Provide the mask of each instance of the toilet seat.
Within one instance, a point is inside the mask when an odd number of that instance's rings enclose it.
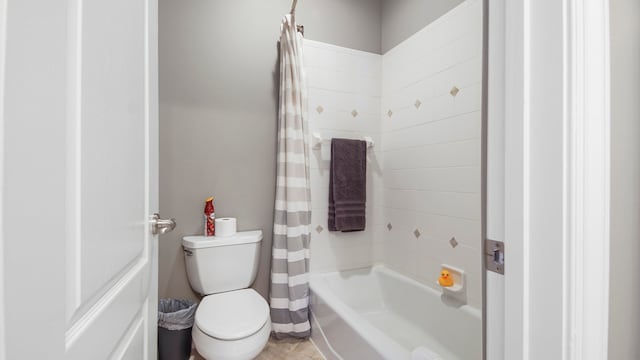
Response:
[[[253,289],[243,289],[210,295],[203,298],[196,312],[195,319],[195,325],[192,332],[194,344],[199,353],[207,359],[226,360],[249,360],[257,356],[264,347],[269,337],[271,326],[268,303]]]
[[[196,312],[195,319],[196,326],[203,332],[212,337],[223,340],[235,340],[247,337],[257,332],[262,328],[269,318],[269,307],[266,301],[253,289],[243,289],[234,291],[206,296],[201,302]]]
[[[217,339],[205,334],[195,325],[192,332],[193,343],[199,354],[206,359],[211,360],[250,360],[255,358],[264,348],[269,338],[271,329],[271,323],[267,322],[257,333],[242,339],[228,341]]]

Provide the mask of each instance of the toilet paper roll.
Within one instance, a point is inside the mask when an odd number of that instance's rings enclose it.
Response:
[[[236,224],[237,226],[236,218],[215,218],[215,236],[220,237],[231,236],[236,234]]]

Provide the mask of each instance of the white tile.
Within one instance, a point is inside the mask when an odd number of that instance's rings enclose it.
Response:
[[[389,208],[398,209],[402,209],[424,213],[438,215],[454,217],[470,220],[480,220],[480,194],[452,193],[433,191],[395,190],[387,190],[385,193],[385,206]]]
[[[389,232],[389,236],[393,236],[396,232],[402,232],[406,233],[412,231],[412,227],[420,227],[421,231],[425,236],[436,239],[443,242],[447,242],[451,237],[455,237],[458,243],[481,250],[481,225],[479,220],[471,220],[434,214],[422,213],[416,211],[388,208],[384,210],[387,221],[392,223],[393,229]]]
[[[354,108],[358,109],[358,113],[378,116],[380,104],[380,96],[370,96],[362,94],[345,93],[312,87],[310,87],[308,96],[310,109],[314,109],[320,105],[327,111],[335,113],[351,111]],[[329,116],[324,111],[320,114],[314,111],[310,113],[311,120],[321,120]],[[372,125],[372,129],[378,130],[379,124],[379,118]]]
[[[469,113],[481,111],[481,105],[482,87],[480,83],[467,87],[463,87],[460,92],[456,97],[452,97],[449,93],[451,85],[444,89],[442,94],[437,97],[428,99],[424,99],[420,110],[416,110],[412,105],[411,97],[415,99],[416,95],[398,100],[398,106],[393,103],[387,105],[394,113],[393,117],[382,122],[382,129],[385,133],[389,131],[421,125],[427,123],[450,118]]]
[[[408,169],[390,169],[385,172],[384,181],[386,188],[400,190],[423,190],[449,192],[480,193],[480,167],[476,166],[464,166],[462,167],[426,168]]]
[[[417,246],[417,241],[413,234],[409,233],[400,232],[389,238],[384,242],[385,250],[384,261],[386,265],[402,273],[411,274],[415,272],[415,264],[411,259],[416,252]]]
[[[466,83],[476,82],[481,80],[481,41],[474,42],[477,36],[466,36],[448,44],[437,52],[420,59],[414,59],[403,64],[399,64],[398,68],[392,71],[385,70],[382,79],[384,86],[383,91],[383,95],[395,93],[413,85],[433,79],[432,85],[438,84],[438,76],[444,76],[450,80],[460,80]],[[478,70],[471,72],[468,71],[469,68]]]
[[[481,2],[478,0],[468,0],[463,3],[415,34],[410,38],[397,46],[385,54],[385,59],[396,60],[396,58],[405,58],[417,55],[424,55],[454,40],[467,32],[474,32],[481,37],[481,27],[482,15]]]
[[[324,111],[322,115],[316,116],[312,115],[311,120],[316,128],[326,129],[340,131],[348,131],[361,134],[360,138],[366,134],[368,134],[378,130],[379,118],[378,114],[368,113],[361,112],[355,108],[347,111],[335,111],[329,107]],[[355,118],[352,114],[353,110],[357,110],[358,114]]]
[[[399,190],[387,190],[385,193],[385,206],[389,208],[398,209],[402,209],[424,213],[461,218],[471,220],[479,220],[481,211],[480,206],[480,194],[454,193],[435,192],[429,191]]]
[[[365,72],[346,69],[334,69],[326,67],[306,67],[306,71],[309,87],[313,89],[320,89],[338,92],[364,95],[371,96],[380,96],[381,76],[379,71],[369,73]]]
[[[469,140],[439,144],[435,144],[390,150],[383,152],[383,163],[385,169],[408,169],[438,167],[445,167],[476,166],[480,164],[480,153],[481,155],[480,139],[476,140]]]
[[[381,149],[385,150],[419,146],[422,145],[442,143],[473,139],[479,139],[481,135],[481,114],[479,110],[471,113],[456,116],[438,121],[424,123],[417,126],[407,128],[395,129],[384,134],[384,141]]]
[[[445,67],[440,71],[432,73],[419,74],[427,71],[422,68],[410,75],[407,82],[403,82],[399,84],[398,89],[392,90],[388,87],[384,87],[383,96],[395,106],[400,105],[408,101],[412,97],[417,97],[423,100],[427,100],[435,98],[442,95],[450,94],[450,90],[454,86],[461,89],[472,85],[481,83],[482,79],[481,77],[482,61],[480,56],[476,55],[455,65],[449,65]]]

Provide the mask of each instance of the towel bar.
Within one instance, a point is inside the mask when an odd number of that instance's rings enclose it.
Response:
[[[329,143],[331,142],[331,138],[327,139],[325,139],[318,133],[314,133],[313,132],[311,141],[312,143],[312,149],[317,150],[321,149],[323,143]],[[374,141],[371,137],[367,136],[366,136],[361,139],[367,143],[367,148],[372,148],[376,145]]]

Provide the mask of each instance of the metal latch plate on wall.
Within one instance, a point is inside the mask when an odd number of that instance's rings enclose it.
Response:
[[[487,239],[485,241],[485,258],[486,270],[505,275],[504,274],[505,263],[504,254],[504,244],[503,242]]]

